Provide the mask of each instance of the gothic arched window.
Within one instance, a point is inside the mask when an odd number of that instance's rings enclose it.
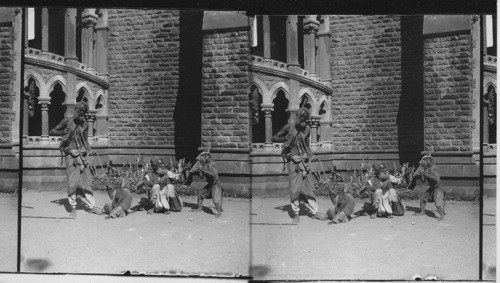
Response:
[[[259,90],[256,86],[252,86],[250,91],[249,98],[251,110],[252,140],[253,143],[261,143],[265,142],[265,119],[264,114],[261,107],[262,101],[262,95]]]
[[[40,94],[40,90],[36,83],[35,78],[29,78],[28,81],[27,86],[25,86],[24,90],[28,97],[28,136],[41,136],[41,106],[38,100]]]
[[[284,91],[280,89],[277,94],[273,101],[274,107],[273,106],[272,121],[272,135],[275,135],[282,127],[288,123],[288,115],[287,111],[289,102],[286,96]]]
[[[65,106],[64,104],[66,95],[63,90],[61,84],[56,83],[50,95],[49,118],[49,129],[52,129],[64,119],[65,110]]]

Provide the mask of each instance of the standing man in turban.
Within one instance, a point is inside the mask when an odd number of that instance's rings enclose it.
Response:
[[[288,166],[289,178],[289,184],[291,207],[295,214],[293,220],[296,224],[300,222],[299,215],[300,209],[299,205],[302,200],[311,213],[313,219],[326,220],[326,217],[318,212],[318,207],[313,190],[314,188],[309,162],[317,160],[317,157],[314,156],[309,146],[310,128],[307,124],[309,113],[305,107],[298,110],[296,122],[287,124],[277,133],[270,139],[274,142],[283,142],[282,157]]]
[[[88,156],[95,155],[88,142],[87,133],[88,135],[88,126],[85,117],[89,109],[88,105],[84,101],[77,103],[73,117],[64,119],[50,131],[50,135],[58,135],[62,136],[60,147],[61,152],[64,154],[66,165],[67,189],[69,203],[71,207],[71,217],[76,217],[76,202],[77,196],[86,206],[89,213],[102,214],[102,209],[95,206],[95,199],[92,192],[91,184],[92,180],[91,173],[88,166],[87,160]]]

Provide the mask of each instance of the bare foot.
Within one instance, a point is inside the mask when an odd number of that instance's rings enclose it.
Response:
[[[443,215],[442,217],[440,217],[436,220],[439,221],[443,221],[444,219]]]
[[[219,218],[223,215],[220,213],[219,213],[215,215],[215,218]]]
[[[376,214],[374,214],[370,216],[370,219],[376,219]]]

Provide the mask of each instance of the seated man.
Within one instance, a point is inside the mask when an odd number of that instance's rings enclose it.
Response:
[[[390,219],[394,215],[400,216],[404,215],[405,209],[404,204],[395,190],[392,186],[392,183],[387,169],[383,163],[377,163],[373,165],[374,172],[374,176],[370,178],[365,186],[367,190],[371,192],[370,203],[366,203],[364,209],[369,214],[371,214],[370,218],[381,217],[386,217]]]
[[[354,209],[355,205],[354,197],[350,192],[349,187],[346,185],[340,193],[336,195],[331,194],[330,197],[334,207],[327,210],[327,218],[331,220],[328,224],[335,224],[348,222],[353,216]]]
[[[169,214],[170,207],[169,200],[170,197],[175,197],[176,193],[173,186],[168,186],[169,180],[168,170],[166,169],[162,159],[160,158],[155,161],[151,160],[151,166],[154,172],[149,172],[145,177],[146,180],[140,183],[138,187],[146,186],[148,188],[147,192],[148,198],[142,205],[148,210],[148,214],[154,213],[152,212]]]
[[[111,204],[107,203],[103,208],[106,214],[108,214],[112,218],[118,218],[126,216],[128,213],[132,203],[132,195],[130,191],[130,183],[127,179],[122,179],[119,185],[113,186],[108,186],[108,194],[112,202]]]

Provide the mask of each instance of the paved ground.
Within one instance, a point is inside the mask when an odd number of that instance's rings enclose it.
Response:
[[[491,280],[495,279],[496,271],[496,266],[497,256],[496,258],[497,247],[496,238],[497,240],[496,227],[496,206],[499,204],[496,204],[496,198],[485,198],[483,204],[484,204],[483,213],[483,279]]]
[[[376,219],[372,220],[367,217],[361,217],[344,224],[328,225],[326,221],[314,220],[303,214],[299,225],[292,225],[289,213],[290,209],[288,196],[283,198],[252,198],[251,236],[252,242],[252,275],[258,279],[410,279],[416,274],[426,277],[432,274],[446,280],[474,280],[479,278],[479,203],[448,201],[446,209],[448,214],[445,221],[439,223],[434,217],[435,207],[432,203],[427,205],[427,216],[412,216],[413,212],[417,210],[418,201],[406,201],[408,212],[403,216],[390,219]],[[328,198],[319,198],[320,211],[324,212],[333,205]],[[362,206],[361,200],[357,200],[357,208]]]
[[[17,231],[18,223],[18,195],[14,194],[0,193],[0,216],[1,214],[0,228],[2,239],[0,242],[0,271],[11,272],[15,272],[17,269],[17,246],[18,238],[17,240],[18,229]]]
[[[38,192],[30,190],[23,192],[22,227],[22,272],[53,272],[113,274],[129,271],[153,274],[184,274],[227,276],[248,275],[249,258],[249,199],[225,199],[223,217],[216,219],[213,215],[206,212],[199,213],[189,212],[190,207],[185,207],[181,212],[168,215],[148,215],[143,211],[137,212],[120,219],[109,219],[80,210],[76,219],[70,218],[63,204],[67,203],[64,192]],[[98,204],[110,202],[106,194],[99,192],[95,194]],[[185,206],[193,206],[196,201],[194,197],[184,198]],[[206,200],[204,204],[213,209],[212,200]],[[138,202],[139,197],[135,196],[134,203]]]

